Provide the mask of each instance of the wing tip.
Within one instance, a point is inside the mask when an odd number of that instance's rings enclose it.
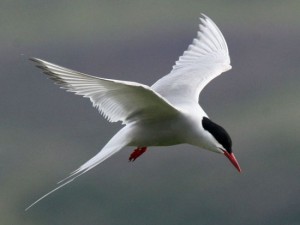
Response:
[[[189,46],[187,50],[179,58],[176,62],[172,69],[173,70],[183,68],[186,66],[192,65],[202,58],[208,55],[218,54],[222,55],[225,64],[230,64],[230,60],[228,48],[226,41],[222,33],[216,24],[204,13],[200,13],[199,21],[200,19],[199,29],[197,33],[197,36]]]
[[[202,13],[200,13],[200,15],[199,19],[204,18],[206,19],[209,18],[206,14]]]
[[[200,18],[199,16],[200,24],[200,25],[206,22],[207,22],[211,21],[212,23],[212,19],[205,14],[204,13],[200,13]]]
[[[35,63],[39,63],[39,65],[42,61],[42,60],[35,57],[32,57],[28,58],[28,60],[33,61]]]

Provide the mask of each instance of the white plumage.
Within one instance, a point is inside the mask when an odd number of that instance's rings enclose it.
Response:
[[[171,102],[173,104],[180,103],[179,98],[184,102],[190,100],[198,103],[198,99],[201,91],[210,81],[222,73],[230,69],[231,70],[230,59],[226,42],[221,32],[212,20],[204,15],[200,20],[201,24],[199,26],[200,30],[197,34],[197,38],[193,40],[193,42],[174,65],[172,71],[167,75],[158,80],[152,87],[156,91]]]
[[[224,129],[210,121],[205,113],[198,103],[199,94],[206,84],[217,76],[231,68],[227,45],[223,35],[213,21],[206,16],[202,14],[200,29],[196,38],[175,64],[169,74],[163,77],[150,87],[139,83],[101,78],[92,76],[69,69],[35,58],[31,58],[55,83],[67,90],[90,99],[93,104],[106,119],[111,122],[121,121],[125,125],[103,148],[100,152],[73,172],[65,179],[61,181],[59,186],[30,205],[28,209],[42,199],[50,194],[96,166],[126,146],[161,146],[187,143],[219,153],[224,153],[239,170],[240,169],[231,151],[231,139]]]

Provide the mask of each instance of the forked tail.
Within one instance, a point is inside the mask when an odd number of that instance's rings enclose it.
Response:
[[[105,145],[101,151],[92,158],[85,163],[76,170],[72,172],[69,176],[59,182],[58,181],[59,186],[54,189],[41,197],[26,208],[25,211],[26,211],[43,199],[54,192],[66,185],[93,168],[117,152],[130,143],[130,127],[126,126],[113,136],[109,142]]]

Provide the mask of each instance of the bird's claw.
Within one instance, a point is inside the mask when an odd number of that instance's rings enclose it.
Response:
[[[147,147],[139,147],[137,148],[130,154],[129,161],[133,162],[134,161],[140,156],[147,150]]]

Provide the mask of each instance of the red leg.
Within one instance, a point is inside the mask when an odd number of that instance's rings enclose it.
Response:
[[[147,150],[147,147],[137,147],[131,154],[129,158],[129,161],[134,161],[140,156]]]

